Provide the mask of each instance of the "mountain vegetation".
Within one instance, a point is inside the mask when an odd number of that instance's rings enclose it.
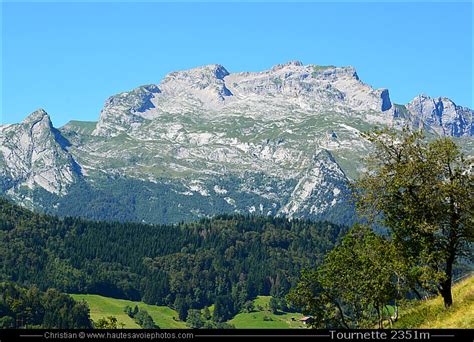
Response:
[[[391,236],[398,252],[397,257],[402,260],[408,269],[410,283],[428,291],[438,293],[443,297],[446,307],[451,306],[453,301],[451,291],[453,267],[457,259],[471,255],[470,245],[474,240],[474,175],[471,173],[474,159],[465,157],[451,138],[440,138],[429,142],[425,140],[422,133],[405,130],[401,133],[383,130],[367,134],[368,139],[374,143],[376,151],[368,160],[368,170],[356,183],[358,204],[360,211],[373,222],[378,221],[390,230]]]
[[[145,303],[88,294],[73,294],[72,297],[77,300],[84,300],[90,308],[90,315],[96,328],[142,328],[129,314],[131,309],[133,317],[134,312],[146,311],[156,325],[163,329],[183,329],[187,328],[202,329],[228,328],[247,329],[255,328],[264,329],[277,329],[300,328],[307,327],[299,320],[304,316],[300,313],[294,312],[294,308],[284,305],[280,302],[276,311],[270,306],[271,296],[258,296],[253,300],[249,300],[244,308],[229,320],[225,322],[219,323],[213,320],[214,305],[200,309],[190,309],[186,321],[179,320],[177,312],[170,308],[163,306],[149,305]]]
[[[384,321],[391,318],[392,311],[390,306],[397,305],[396,301],[403,299],[406,292],[404,285],[405,266],[402,260],[397,258],[397,252],[392,243],[365,226],[354,226],[343,239],[341,244],[328,253],[323,264],[317,270],[305,270],[298,284],[291,292],[288,297],[291,302],[305,313],[310,314],[314,320],[312,326],[319,328],[368,328],[377,324],[380,329]]]
[[[71,297],[78,301],[85,301],[90,309],[90,317],[96,327],[101,319],[105,319],[105,323],[110,323],[109,317],[113,317],[117,320],[116,324],[118,328],[138,329],[142,327],[136,321],[125,312],[125,308],[130,307],[133,311],[136,306],[140,311],[143,310],[149,314],[156,325],[163,329],[182,329],[186,328],[186,322],[180,321],[176,311],[166,306],[150,305],[140,301],[133,301],[109,297],[93,294],[71,294]]]
[[[228,322],[238,329],[289,329],[305,328],[306,326],[299,320],[303,318],[303,314],[293,311],[296,310],[285,303],[277,303],[276,307],[272,307],[271,302],[274,297],[266,296],[259,296],[251,302],[251,306],[239,313]]]
[[[324,256],[346,232],[345,227],[325,222],[318,223],[280,218],[249,216],[221,216],[196,222],[171,226],[94,222],[73,218],[60,219],[46,215],[33,213],[4,200],[0,200],[0,252],[2,256],[0,268],[0,280],[13,281],[24,286],[36,286],[43,291],[52,287],[67,293],[87,293],[134,300],[142,300],[146,303],[170,306],[176,309],[181,320],[185,320],[190,309],[199,309],[214,304],[213,322],[225,322],[241,310],[248,301],[259,295],[271,295],[278,298],[284,297],[295,283],[300,270],[320,264]]]
[[[145,329],[157,329],[161,328],[153,321],[153,319],[148,312],[144,309],[139,309],[137,305],[135,305],[135,306],[132,310],[132,307],[128,306],[124,307],[124,312],[131,318],[140,326]]]
[[[474,276],[470,276],[454,284],[452,289],[454,301],[449,310],[446,310],[442,296],[433,296],[422,301],[418,300],[414,300],[409,302],[404,305],[400,318],[394,323],[392,327],[398,329],[470,329],[474,329]]]
[[[376,156],[368,156],[368,171],[354,183],[355,201],[364,221],[350,228],[327,222],[315,222],[266,216],[222,215],[193,222],[168,225],[91,221],[69,217],[61,218],[32,212],[0,198],[0,277],[3,299],[0,313],[2,326],[119,328],[127,324],[147,328],[158,328],[162,325],[197,328],[226,328],[259,325],[285,327],[299,326],[293,313],[297,308],[312,316],[312,327],[329,328],[357,328],[397,326],[399,317],[405,317],[403,322],[412,322],[415,309],[406,306],[407,298],[440,293],[447,308],[453,306],[451,287],[453,276],[459,269],[459,263],[472,257],[472,206],[473,180],[469,170],[469,163],[450,139],[425,140],[421,133],[405,131],[401,134],[383,130],[366,135],[377,148]],[[78,302],[61,292],[76,293],[73,297],[113,301],[114,310],[104,310],[92,323],[86,302]],[[166,318],[157,319],[157,307],[171,310]],[[265,307],[256,307],[261,298],[268,298]],[[465,299],[461,299],[460,307],[464,308]],[[120,315],[127,317],[125,324]]]
[[[472,243],[474,239],[473,210],[474,177],[470,171],[473,162],[466,159],[451,139],[443,138],[427,141],[420,132],[404,130],[402,134],[384,130],[366,134],[376,147],[374,154],[368,157],[368,170],[354,185],[354,192],[359,211],[367,220],[367,225],[355,225],[337,246],[326,256],[322,265],[315,270],[305,270],[299,283],[289,296],[290,301],[305,312],[314,315],[313,327],[369,328],[376,325],[381,329],[387,320],[392,324],[398,317],[398,303],[412,296],[421,297],[420,293],[442,295],[446,309],[453,305],[452,282],[455,265],[463,260],[472,265]],[[375,233],[373,227],[388,229],[384,234]]]
[[[89,308],[85,302],[76,302],[73,298],[54,289],[48,289],[45,293],[34,286],[26,288],[11,282],[0,282],[0,329],[17,328],[27,328],[64,329],[88,329],[93,327],[92,323],[89,317]]]

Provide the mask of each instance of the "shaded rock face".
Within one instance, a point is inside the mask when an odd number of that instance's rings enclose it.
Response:
[[[381,109],[382,111],[386,111],[392,108],[391,99],[390,101],[389,93],[387,89],[385,89],[381,92],[381,96],[382,102]]]
[[[449,99],[444,97],[432,98],[426,95],[419,95],[406,106],[413,116],[413,126],[417,128],[429,128],[434,130],[440,135],[460,137],[463,136],[473,136],[474,132],[473,119],[473,112],[471,109],[459,106]]]
[[[110,97],[106,100],[97,123],[72,121],[58,130],[53,127],[48,115],[42,110],[33,113],[20,124],[0,126],[0,173],[2,190],[21,203],[29,200],[32,205],[63,215],[79,215],[96,219],[113,219],[112,213],[120,213],[119,219],[163,223],[169,223],[227,212],[253,213],[319,220],[326,219],[339,223],[352,223],[354,210],[350,203],[349,181],[357,177],[364,168],[362,158],[371,151],[371,145],[360,134],[376,126],[426,128],[430,133],[466,138],[469,153],[469,138],[473,135],[472,110],[458,106],[446,98],[435,99],[422,95],[406,105],[392,104],[388,89],[374,89],[361,81],[354,67],[305,65],[297,60],[260,72],[229,73],[223,66],[216,64],[170,73],[157,85],[146,85]],[[91,202],[88,206],[77,208],[77,202]],[[35,197],[30,194],[40,190],[43,195]]]
[[[144,120],[140,114],[154,108],[154,106],[151,100],[161,90],[155,85],[145,85],[137,88],[129,92],[122,93],[109,97],[106,101],[100,115],[99,122],[93,134],[106,136],[111,135],[116,135],[123,131],[128,127],[132,127],[143,122]]]

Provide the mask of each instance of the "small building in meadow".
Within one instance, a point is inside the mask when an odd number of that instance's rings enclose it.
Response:
[[[309,316],[306,316],[301,318],[298,320],[304,324],[310,324],[314,322],[314,321],[313,317]]]

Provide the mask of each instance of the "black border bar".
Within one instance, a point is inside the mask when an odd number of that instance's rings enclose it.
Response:
[[[107,330],[61,330],[53,329],[49,330],[43,329],[8,329],[0,331],[0,342],[19,341],[156,341],[173,340],[180,341],[185,340],[210,341],[223,339],[228,340],[239,340],[247,338],[252,338],[276,340],[286,339],[306,341],[402,341],[450,341],[454,342],[463,341],[474,342],[474,329],[395,329],[373,330],[364,329],[354,330],[331,329],[327,330],[313,329],[294,329],[290,330],[276,329],[239,329],[217,330],[170,329],[154,330],[125,329]]]

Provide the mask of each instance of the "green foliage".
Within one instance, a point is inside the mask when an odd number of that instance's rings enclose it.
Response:
[[[175,301],[174,306],[176,310],[178,313],[179,319],[183,321],[186,321],[189,308],[189,305],[187,300],[181,296],[178,296]]]
[[[209,321],[207,320],[211,320],[212,317],[210,311],[208,307],[206,306],[203,310],[203,315],[202,315],[204,320]]]
[[[213,320],[216,322],[223,322],[228,320],[231,319],[236,312],[238,310],[236,310],[232,301],[229,297],[225,296],[220,296],[216,298],[214,310],[213,315]]]
[[[0,328],[30,328],[32,327],[50,329],[84,329],[91,328],[92,324],[89,317],[89,309],[85,302],[77,302],[67,295],[60,293],[54,289],[49,289],[45,292],[41,292],[35,286],[27,289],[10,282],[2,282],[0,285]]]
[[[15,320],[13,317],[9,316],[4,316],[0,317],[0,329],[8,329],[15,328]]]
[[[278,302],[273,296],[270,300],[269,305],[269,307],[272,313],[276,314],[279,308]]]
[[[91,222],[75,218],[60,219],[46,215],[35,214],[0,199],[0,280],[11,280],[23,284],[35,284],[41,289],[53,287],[68,293],[89,293],[173,307],[179,312],[179,316],[184,322],[189,309],[198,309],[218,302],[214,315],[217,322],[223,322],[239,311],[247,301],[259,295],[286,294],[295,281],[301,269],[316,266],[344,232],[344,227],[324,222],[320,223],[267,217],[225,215],[192,223],[171,226],[124,223]]]
[[[138,306],[136,304],[133,309],[128,305],[124,307],[124,312],[131,318],[140,326],[145,329],[159,329],[159,326],[154,323],[153,319],[145,309],[140,310]]]
[[[229,323],[225,322],[218,322],[206,321],[203,328],[206,329],[235,329],[235,326]]]
[[[470,244],[473,240],[474,179],[470,170],[472,163],[466,160],[452,140],[443,138],[427,142],[421,133],[405,130],[401,133],[383,130],[367,134],[366,138],[374,143],[376,152],[368,158],[368,171],[355,183],[354,192],[359,210],[374,227],[384,226],[389,228],[389,237],[377,235],[370,228],[356,225],[343,239],[341,245],[335,248],[327,255],[323,264],[318,270],[304,271],[299,285],[289,294],[289,299],[306,313],[314,315],[314,327],[368,328],[377,324],[381,329],[385,318],[392,322],[392,313],[398,314],[397,301],[405,297],[408,287],[417,293],[417,287],[438,291],[444,298],[445,306],[452,305],[451,286],[454,264],[457,258],[469,254]]]
[[[218,185],[229,190],[225,196],[203,196],[197,192],[190,196],[183,194],[190,190],[178,182],[162,182],[154,183],[128,178],[110,176],[106,178],[99,178],[91,184],[81,180],[68,187],[68,192],[64,197],[49,193],[41,188],[35,189],[32,195],[42,205],[39,209],[51,214],[63,217],[68,216],[80,217],[94,220],[128,222],[141,222],[167,224],[195,221],[199,216],[189,209],[193,208],[208,215],[216,215],[222,213],[233,213],[235,208],[224,199],[228,196],[233,198],[241,209],[248,208],[256,203],[262,203],[265,209],[271,211],[276,215],[276,211],[272,206],[273,201],[254,194],[244,193],[237,191],[240,180],[235,176],[231,176],[221,179]],[[263,175],[257,175],[253,181],[257,184],[269,182],[274,186],[278,182]],[[213,188],[215,181],[211,184],[203,184],[207,187]],[[80,207],[77,203],[81,203]]]
[[[159,329],[159,328],[155,323],[152,318],[147,311],[142,309],[137,312],[133,317],[137,324],[141,326],[142,328],[147,329]]]
[[[403,263],[398,261],[398,255],[393,243],[364,226],[355,226],[343,239],[341,244],[328,253],[322,266],[316,271],[303,271],[301,282],[290,293],[289,298],[296,306],[302,308],[304,313],[312,315],[314,319],[313,326],[321,328],[331,328],[335,327],[352,328],[370,328],[377,322],[380,327],[384,318],[385,309],[392,301],[402,297],[405,271]]]
[[[133,317],[134,315],[133,309],[128,305],[124,307],[124,311],[129,317]]]
[[[209,310],[207,306],[203,310],[195,309],[190,309],[187,314],[186,322],[186,326],[193,329],[231,329],[235,328],[233,325],[227,322],[219,321],[215,321]],[[220,303],[219,307],[222,307]]]
[[[252,300],[249,300],[245,302],[243,307],[241,311],[249,313],[255,310],[254,303]]]
[[[100,319],[96,322],[95,321],[94,327],[97,329],[118,329],[118,322],[116,317],[112,316],[108,316]]]
[[[366,137],[375,144],[375,153],[368,158],[368,170],[355,185],[358,209],[372,222],[377,222],[389,228],[401,257],[408,264],[413,288],[420,286],[426,290],[442,294],[447,307],[452,304],[451,286],[453,273],[453,266],[457,259],[469,253],[469,244],[474,240],[474,177],[471,171],[472,159],[467,161],[451,138],[441,138],[428,142],[421,133],[405,130],[401,133],[384,130],[369,133]]]
[[[67,194],[60,196],[48,192],[41,188],[35,188],[32,192],[28,189],[21,195],[34,198],[36,203],[41,203],[35,210],[62,217],[70,216],[102,221],[137,222],[156,224],[171,224],[196,221],[204,215],[211,216],[225,213],[232,214],[237,210],[244,212],[257,203],[262,204],[263,208],[262,213],[269,213],[276,215],[281,206],[274,206],[275,199],[263,197],[257,193],[241,191],[242,177],[249,186],[258,188],[267,187],[274,189],[293,188],[297,185],[295,179],[282,181],[261,173],[247,172],[241,176],[229,175],[221,178],[203,181],[203,187],[211,189],[216,185],[227,190],[226,194],[213,194],[207,197],[195,192],[191,195],[187,195],[189,189],[179,181],[164,181],[160,180],[156,183],[124,177],[112,176],[102,176],[95,178],[93,182],[87,182],[81,179],[69,186]],[[312,214],[307,218],[317,221],[327,221],[339,224],[349,224],[354,221],[354,207],[346,203],[339,203],[322,213]],[[287,203],[292,192],[280,191],[278,203]],[[347,186],[343,180],[333,184],[348,194]],[[235,200],[235,206],[226,201],[227,196]],[[153,168],[150,172],[156,171],[161,168]],[[2,181],[8,181],[0,178],[0,188]],[[129,163],[135,164],[132,159]]]
[[[199,329],[203,327],[205,323],[205,320],[202,314],[201,315],[201,310],[192,309],[188,311],[186,324],[191,328],[195,329]]]

